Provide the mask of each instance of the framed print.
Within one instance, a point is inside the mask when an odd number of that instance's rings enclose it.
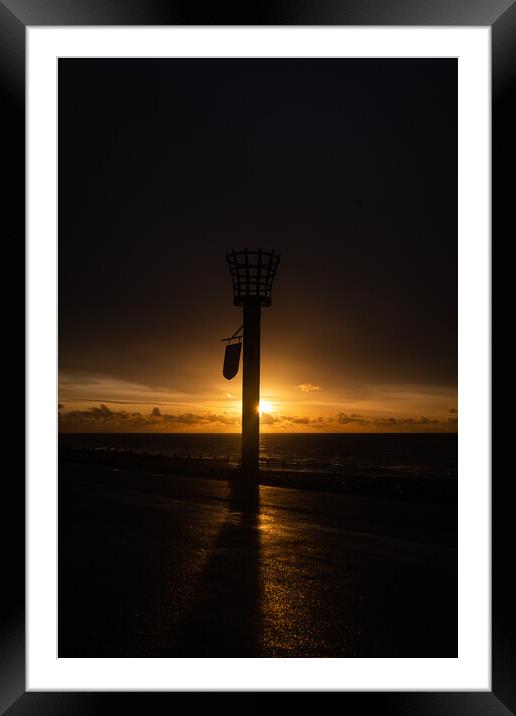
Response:
[[[511,546],[508,487],[491,476],[490,307],[491,235],[510,217],[508,187],[499,180],[508,163],[509,96],[514,72],[514,6],[509,2],[443,7],[418,2],[412,9],[324,4],[305,11],[227,14],[141,3],[101,10],[84,1],[66,7],[9,1],[0,6],[2,88],[10,139],[5,210],[17,231],[13,249],[26,243],[27,365],[26,481],[7,481],[13,524],[5,524],[11,588],[4,622],[2,706],[10,715],[60,709],[81,713],[125,708],[178,691],[338,691],[358,709],[365,700],[388,713],[514,713],[514,621],[506,562]]]

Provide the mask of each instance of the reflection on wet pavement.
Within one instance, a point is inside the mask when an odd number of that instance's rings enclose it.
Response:
[[[305,657],[330,656],[454,656],[457,652],[457,555],[453,537],[453,511],[434,506],[409,505],[267,487],[261,487],[259,509],[248,509],[232,497],[225,483],[206,480],[159,479],[150,475],[142,485],[141,477],[82,469],[80,475],[75,466],[60,476],[59,652],[61,656]]]

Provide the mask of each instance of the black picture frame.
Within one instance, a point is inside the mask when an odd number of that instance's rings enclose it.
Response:
[[[501,237],[506,226],[514,237],[513,184],[504,180],[514,169],[510,145],[516,118],[510,102],[516,71],[516,3],[511,0],[478,0],[466,4],[461,0],[385,0],[375,3],[358,0],[319,0],[311,2],[283,2],[254,5],[242,3],[239,7],[155,0],[72,0],[0,0],[0,101],[3,130],[2,171],[2,225],[11,227],[8,237],[9,260],[20,266],[24,255],[25,214],[25,31],[28,26],[118,25],[282,25],[490,26],[492,34],[492,234]],[[73,714],[110,713],[131,710],[154,713],[168,708],[175,693],[25,692],[25,490],[23,473],[15,463],[3,485],[2,543],[5,605],[1,615],[0,650],[0,712],[15,716],[30,714]],[[511,480],[492,476],[492,692],[342,692],[343,705],[353,711],[370,707],[384,714],[469,714],[516,714],[516,610],[514,606],[515,582],[513,563],[515,540],[512,524]],[[4,330],[12,344],[24,345],[20,324],[9,311]],[[4,418],[4,436],[12,433],[14,423],[24,408]],[[23,386],[22,361],[13,362],[9,373]],[[12,286],[4,281],[4,307],[12,303]],[[22,406],[18,393],[15,403]]]

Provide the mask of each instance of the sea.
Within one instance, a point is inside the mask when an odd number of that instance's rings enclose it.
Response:
[[[457,434],[439,433],[384,434],[312,433],[266,434],[260,435],[260,467],[270,470],[283,470],[331,474],[362,475],[369,477],[398,476],[437,479],[457,477]],[[150,434],[146,433],[84,433],[80,434],[62,433],[59,438],[60,447],[67,449],[82,449],[115,452],[128,452],[172,457],[222,461],[229,465],[239,465],[241,438],[240,434],[184,433]]]

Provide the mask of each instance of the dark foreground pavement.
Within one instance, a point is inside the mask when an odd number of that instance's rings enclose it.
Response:
[[[221,481],[153,475],[71,463],[59,465],[59,656],[195,657],[277,656],[292,657],[457,657],[457,583],[456,506],[428,505],[262,486],[258,514],[244,512],[230,501],[227,484]]]

